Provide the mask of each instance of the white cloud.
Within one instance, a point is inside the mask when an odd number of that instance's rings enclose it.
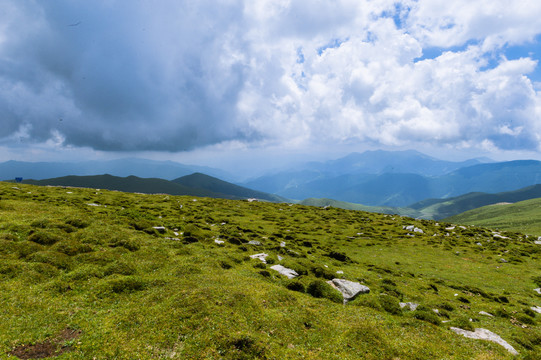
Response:
[[[321,144],[331,146],[350,143],[393,146],[440,146],[512,149],[517,148],[537,149],[541,138],[539,85],[533,85],[528,76],[539,64],[532,58],[509,60],[504,56],[505,46],[528,42],[541,32],[540,1],[454,1],[432,0],[376,1],[360,0],[273,1],[223,0],[194,2],[188,1],[137,2],[126,7],[114,2],[73,3],[60,2],[7,1],[5,15],[0,22],[0,113],[4,125],[0,130],[3,143],[11,141],[22,124],[29,127],[25,141],[59,146],[90,147],[103,150],[150,150],[181,151],[219,144],[300,148]],[[420,60],[424,49],[435,46],[446,50],[434,59]]]

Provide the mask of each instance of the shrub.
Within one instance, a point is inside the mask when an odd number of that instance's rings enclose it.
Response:
[[[21,258],[25,258],[33,253],[43,250],[43,246],[40,245],[36,243],[29,241],[23,241],[16,244],[16,251],[19,257]]]
[[[125,275],[132,275],[136,273],[136,268],[132,264],[119,260],[121,261],[116,261],[106,266],[104,270],[104,274],[107,276],[114,274]]]
[[[29,236],[28,240],[42,245],[52,245],[57,242],[61,240],[60,237],[57,236],[48,232],[40,231],[39,231]]]
[[[541,287],[541,274],[540,276],[536,276],[532,277],[532,281],[539,287]]]
[[[439,319],[437,314],[434,311],[428,310],[429,311],[423,310],[419,311],[415,311],[413,317],[420,320],[426,321],[435,325],[440,325],[441,323],[440,319]]]
[[[306,287],[300,282],[296,280],[293,280],[286,284],[286,288],[290,290],[305,293],[306,291]]]
[[[475,331],[475,329],[472,322],[468,320],[470,319],[468,318],[463,316],[455,319],[450,323],[451,326],[463,329],[464,330],[471,331]]]
[[[44,263],[49,264],[59,269],[69,269],[71,266],[71,261],[69,257],[65,254],[57,252],[51,251],[40,251],[36,252],[29,256],[29,260],[36,262]]]
[[[352,260],[345,254],[341,252],[333,251],[331,251],[331,252],[327,254],[327,256],[339,261],[344,262],[348,262]]]
[[[91,264],[85,264],[78,267],[71,272],[66,275],[66,279],[71,280],[83,280],[81,281],[87,280],[93,277],[101,278],[105,275],[103,270],[99,267]]]
[[[536,323],[534,319],[530,317],[525,314],[516,314],[515,317],[517,320],[524,324],[529,325],[535,325]]]
[[[63,240],[56,243],[52,248],[54,250],[65,254],[71,256],[78,255],[76,254],[91,252],[93,248],[87,244],[82,244],[76,241],[72,240]]]
[[[319,279],[311,282],[308,286],[306,292],[314,297],[319,298],[326,298],[334,302],[341,303],[343,302],[343,298],[341,294],[335,289],[330,285],[324,281]]]
[[[90,224],[87,222],[83,220],[76,218],[70,218],[65,221],[65,223],[79,229],[82,229],[88,227]]]
[[[135,240],[128,239],[122,238],[114,238],[109,241],[108,246],[113,248],[118,247],[122,247],[130,251],[135,251],[139,250],[140,246]]]
[[[401,307],[400,309],[399,300],[395,297],[387,295],[380,295],[378,300],[382,308],[387,312],[396,315],[403,313]]]

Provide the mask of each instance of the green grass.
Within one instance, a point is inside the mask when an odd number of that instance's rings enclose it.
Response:
[[[541,222],[539,221],[541,217],[541,199],[532,199],[510,204],[501,204],[485,206],[462,213],[446,219],[446,221],[482,226],[500,230],[515,231],[536,236],[541,236]]]
[[[78,337],[62,343],[70,350],[61,354],[57,359],[161,359],[508,359],[515,358],[498,344],[456,336],[448,327],[471,324],[496,332],[520,352],[519,358],[534,359],[541,351],[541,317],[527,310],[532,306],[541,306],[541,298],[532,291],[541,275],[540,247],[520,233],[501,233],[509,239],[495,238],[490,230],[474,227],[446,229],[451,224],[396,216],[328,208],[167,195],[147,195],[98,190],[0,183],[0,358],[8,358],[9,353],[20,346],[52,341],[67,329],[77,330]],[[366,284],[372,291],[344,305],[324,282],[334,276]],[[291,281],[269,268],[276,263],[296,270],[301,276]],[[401,310],[397,305],[400,301],[420,303],[417,311]],[[249,256],[263,251],[269,255],[266,265]],[[423,230],[422,235],[402,228],[411,224]],[[481,311],[493,313],[493,318],[477,314]],[[260,241],[261,245],[248,244],[252,240]]]

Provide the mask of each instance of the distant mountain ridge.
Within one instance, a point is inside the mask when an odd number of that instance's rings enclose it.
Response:
[[[411,173],[389,172],[379,174],[369,173],[351,173],[336,176],[314,170],[305,170],[297,172],[285,172],[264,177],[245,183],[246,186],[262,191],[271,191],[276,194],[291,199],[326,198],[372,206],[406,207],[412,204],[430,198],[450,198],[473,192],[496,193],[515,190],[525,187],[541,183],[541,162],[533,160],[519,160],[515,161],[473,165],[457,169],[445,174],[436,176],[428,176],[418,173],[413,167]]]
[[[254,198],[267,201],[276,202],[287,201],[284,198],[270,194],[249,189],[232,184],[207,175],[198,173],[187,176],[178,178],[172,181],[156,178],[141,178],[136,176],[120,177],[114,176],[107,174],[103,175],[83,176],[70,176],[38,180],[24,180],[23,183],[38,185],[67,186],[74,187],[95,188],[128,192],[152,194],[161,193],[173,195],[186,195],[202,197],[233,199],[241,199]]]
[[[114,176],[125,177],[133,175],[144,178],[158,178],[170,180],[196,172],[200,172],[226,179],[231,177],[228,173],[222,170],[201,166],[183,164],[171,161],[160,161],[132,158],[103,161],[61,162],[32,162],[10,161],[0,163],[0,180],[11,180],[17,177],[39,180],[61,177],[72,175],[85,176],[105,174],[110,174]]]

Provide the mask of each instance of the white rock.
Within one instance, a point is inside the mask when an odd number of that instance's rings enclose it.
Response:
[[[277,255],[277,257],[279,261],[283,260],[283,257],[279,255]]]
[[[539,306],[534,306],[530,308],[532,309],[532,310],[538,313],[541,313],[541,307]]]
[[[94,203],[89,203],[85,205],[92,206],[97,206],[95,207],[101,206],[101,205]]]
[[[452,227],[446,227],[445,229],[449,231],[456,229],[455,228],[455,226],[450,226]]]
[[[403,230],[404,229],[408,231],[413,231],[415,227],[414,225],[411,225],[407,226],[403,226]]]
[[[534,291],[541,295],[541,288],[537,288],[535,289],[534,290]]]
[[[464,230],[468,229],[464,226],[459,226],[459,228],[460,228]]]
[[[489,313],[484,311],[480,311],[479,314],[481,315],[490,316],[488,317],[493,317],[495,316]]]
[[[406,307],[411,311],[415,311],[419,305],[419,304],[414,303],[410,302],[400,302],[399,304],[401,308],[405,308]]]
[[[541,240],[537,240],[533,242],[536,243],[534,244],[541,245]]]
[[[358,283],[347,280],[336,278],[328,282],[328,283],[342,293],[344,300],[347,301],[354,299],[358,295],[364,293],[369,293],[370,289],[366,286]]]
[[[250,245],[257,245],[257,246],[261,245],[261,242],[254,240],[250,241],[247,243]]]
[[[266,263],[266,257],[269,255],[265,253],[262,253],[258,254],[250,255],[250,258],[254,259],[258,259],[264,263]]]
[[[465,330],[459,328],[451,327],[450,329],[456,333],[464,336],[468,338],[485,340],[494,342],[502,346],[508,350],[508,351],[514,355],[518,355],[518,352],[508,343],[499,336],[495,334],[488,330],[480,328],[476,328],[474,332]]]
[[[344,272],[340,270],[336,271],[337,274],[344,274]]]
[[[425,232],[421,229],[416,227],[415,227],[413,231],[416,232],[421,233],[421,234]]]
[[[162,226],[155,226],[152,228],[158,231],[158,232],[163,233],[166,231],[166,228]]]
[[[224,244],[224,241],[222,240],[216,239],[213,241],[217,244]]]
[[[287,268],[281,265],[274,265],[270,268],[289,278],[290,279],[297,277],[299,275],[294,270]]]
[[[280,247],[285,247],[286,245],[286,243],[285,242],[281,242],[280,245]]]

